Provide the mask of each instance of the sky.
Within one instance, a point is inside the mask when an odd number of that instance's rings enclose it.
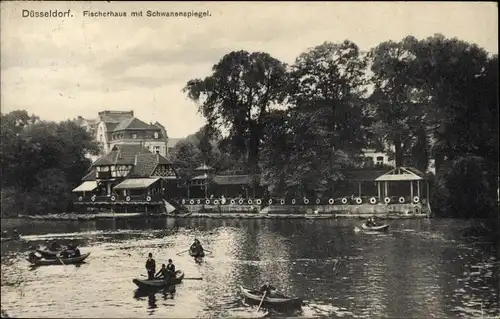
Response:
[[[183,2],[29,2],[1,1],[1,113],[23,109],[44,119],[58,121],[78,117],[95,118],[100,110],[134,110],[136,117],[147,122],[158,121],[165,126],[170,137],[184,137],[197,131],[205,122],[194,102],[190,101],[182,91],[188,80],[210,76],[211,68],[227,53],[238,50],[263,51],[287,63],[292,63],[299,54],[326,41],[339,42],[348,39],[354,42],[363,50],[367,50],[386,40],[398,41],[410,34],[421,39],[437,33],[475,43],[492,53],[498,53],[498,10],[495,2],[430,2],[426,3],[368,2]],[[147,10],[164,12],[181,11],[211,12],[206,18],[165,17],[145,17]],[[70,9],[72,17],[63,18],[22,18],[22,10],[46,11],[51,10],[66,11]],[[83,11],[126,12],[128,17],[85,17]],[[143,10],[144,17],[131,17],[131,12]]]

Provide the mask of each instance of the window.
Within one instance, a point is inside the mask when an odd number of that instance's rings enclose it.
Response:
[[[133,139],[137,139],[137,134],[135,133],[133,133],[132,136]]]
[[[158,132],[154,132],[154,138],[157,139],[159,138],[159,136]]]
[[[376,159],[376,164],[379,165],[383,165],[384,161],[384,157],[382,156],[377,156]]]
[[[160,152],[160,146],[154,146],[154,152],[155,154],[159,154]]]

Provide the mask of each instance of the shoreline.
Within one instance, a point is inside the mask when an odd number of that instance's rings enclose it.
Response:
[[[152,218],[162,218],[185,219],[199,218],[218,219],[303,219],[310,220],[333,219],[343,218],[348,219],[367,219],[368,217],[375,216],[379,219],[383,220],[416,219],[423,219],[428,217],[424,214],[373,214],[325,213],[314,214],[302,213],[240,213],[236,212],[232,213],[219,213],[211,212],[209,213],[201,213],[169,214],[159,214],[129,213],[114,214],[110,213],[84,214],[60,214],[38,215],[20,215],[16,217],[3,217],[2,219],[44,220],[47,221],[91,221],[96,220],[119,219]]]

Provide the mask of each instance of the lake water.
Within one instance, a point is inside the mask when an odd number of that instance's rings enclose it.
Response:
[[[258,288],[266,279],[286,295],[304,297],[305,304],[300,311],[288,312],[286,316],[365,318],[391,317],[396,318],[466,318],[499,315],[499,260],[492,244],[480,239],[462,238],[465,221],[449,220],[420,220],[390,221],[390,231],[385,234],[358,232],[354,231],[360,220],[266,220],[157,219],[159,220],[66,222],[2,220],[2,229],[16,226],[27,242],[2,242],[1,308],[14,317],[129,317],[194,318],[249,317],[257,315],[257,307],[245,305],[238,289],[239,285]],[[137,296],[132,279],[145,274],[145,261],[149,252],[153,253],[158,267],[169,258],[189,277],[200,277],[204,280],[186,280],[177,287],[175,297],[162,292],[153,295]],[[79,266],[46,266],[30,270],[25,256],[28,246],[42,244],[53,238],[67,244],[72,238],[78,241],[82,253],[91,252],[87,262]],[[200,265],[185,254],[175,255],[189,247],[196,236],[210,253]],[[277,315],[272,310],[267,316]]]

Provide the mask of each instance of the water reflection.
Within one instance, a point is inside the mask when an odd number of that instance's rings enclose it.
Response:
[[[498,259],[495,251],[487,244],[480,245],[463,239],[459,230],[465,227],[457,221],[391,221],[391,231],[387,234],[354,233],[353,228],[360,223],[355,220],[330,220],[312,221],[290,220],[212,220],[208,219],[176,220],[163,218],[146,221],[136,220],[110,220],[91,222],[60,222],[56,224],[39,221],[17,226],[26,241],[2,243],[2,306],[12,316],[99,317],[247,317],[256,315],[256,307],[245,306],[238,286],[258,287],[267,279],[286,295],[306,298],[307,302],[300,312],[284,313],[291,316],[322,317],[450,317],[493,316],[498,313]],[[64,243],[76,238],[82,251],[92,253],[86,263],[78,266],[47,266],[30,270],[23,254],[28,247],[56,239]],[[173,294],[164,290],[148,293],[138,292],[131,280],[145,273],[144,261],[150,251],[159,265],[172,257],[177,268],[185,271],[186,277]],[[202,261],[193,259],[187,254],[175,255],[189,247],[195,237],[199,238],[209,253]],[[204,280],[188,280],[198,276]],[[269,316],[278,315],[271,310]]]

